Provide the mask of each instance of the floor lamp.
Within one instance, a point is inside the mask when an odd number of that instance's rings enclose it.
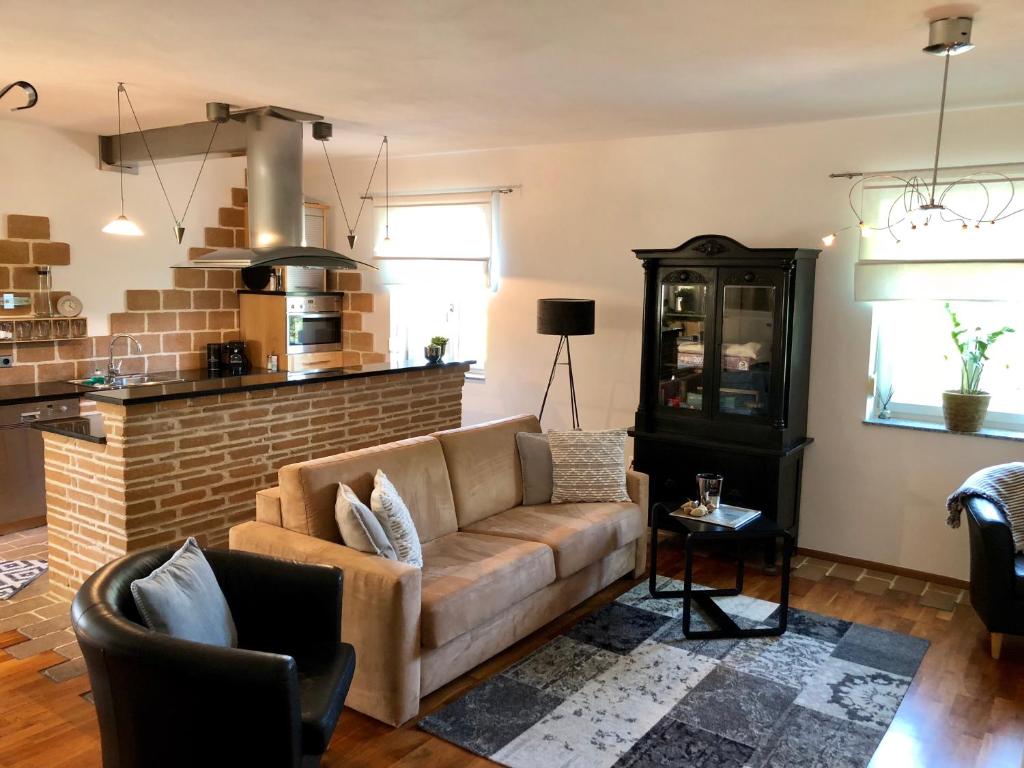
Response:
[[[580,429],[580,425],[569,339],[570,336],[593,335],[595,326],[595,301],[588,299],[558,298],[538,299],[537,312],[537,333],[544,335],[555,335],[560,337],[538,418],[542,419],[549,393],[564,349],[568,371],[572,424],[572,428],[576,430]]]

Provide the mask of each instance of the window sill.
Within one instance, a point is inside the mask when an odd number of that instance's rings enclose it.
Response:
[[[485,375],[483,371],[470,371],[465,374],[465,381],[485,382]]]
[[[939,423],[901,418],[880,419],[876,417],[868,417],[863,420],[864,424],[871,426],[878,426],[929,432],[945,433],[951,435],[976,437],[1024,442],[1024,431],[984,427],[979,432],[973,433],[952,432],[946,429],[944,425]]]

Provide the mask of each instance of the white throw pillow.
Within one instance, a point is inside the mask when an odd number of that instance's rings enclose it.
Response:
[[[573,431],[552,431],[548,433],[553,465],[553,484],[552,503],[580,502],[615,502],[630,501],[626,488],[625,453],[626,430],[619,429],[593,432]]]
[[[423,563],[421,546],[413,519],[406,505],[393,485],[382,470],[378,469],[374,479],[374,489],[371,494],[371,510],[380,523],[397,556],[397,560],[422,569]]]
[[[398,559],[396,553],[381,524],[370,509],[363,503],[349,486],[340,483],[337,496],[335,515],[343,543],[356,550],[394,560]]]

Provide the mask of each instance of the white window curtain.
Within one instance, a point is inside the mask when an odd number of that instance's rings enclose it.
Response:
[[[376,218],[375,254],[383,285],[417,284],[454,285],[471,288],[480,286],[496,290],[498,284],[497,263],[497,220],[499,193],[487,193],[466,195],[438,195],[393,199],[389,208],[375,202]]]

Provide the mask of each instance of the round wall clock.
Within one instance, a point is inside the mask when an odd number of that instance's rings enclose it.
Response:
[[[80,315],[83,309],[83,304],[81,300],[72,295],[68,294],[61,297],[58,301],[56,307],[59,314],[65,317],[71,318]]]

